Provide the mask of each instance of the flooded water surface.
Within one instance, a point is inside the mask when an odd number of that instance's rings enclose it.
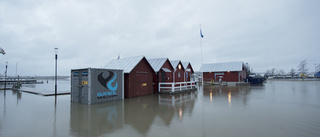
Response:
[[[52,96],[46,97],[22,92],[6,91],[0,91],[0,136],[10,137],[21,136],[67,136],[82,137],[117,136],[121,137],[126,136],[134,137],[145,136],[157,137],[170,136],[188,136],[192,137],[199,136],[207,137],[216,136],[235,136],[233,137],[263,136],[267,137],[274,136],[290,137],[301,136],[320,136],[320,81],[269,81],[263,86],[253,86],[249,87],[241,86],[237,87],[227,86],[229,87],[200,86],[197,91],[173,95],[157,94],[92,105],[79,104],[70,102],[70,94],[56,97]]]

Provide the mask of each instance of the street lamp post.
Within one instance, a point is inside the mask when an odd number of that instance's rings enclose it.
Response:
[[[315,69],[314,78],[316,78],[317,71],[316,62],[315,64]]]
[[[58,54],[57,56],[58,52],[58,48],[54,48],[55,50],[55,96],[57,96],[57,64]]]
[[[7,72],[8,62],[6,62],[6,66],[5,75],[5,81],[4,90],[6,90],[6,84]]]

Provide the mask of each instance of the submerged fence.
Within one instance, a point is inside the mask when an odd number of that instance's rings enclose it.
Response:
[[[159,87],[158,85],[159,89],[158,87],[159,94],[162,91],[170,92],[181,91],[195,88],[196,87],[196,83],[195,81],[191,81],[189,82],[174,82],[176,83],[172,82],[159,82]]]

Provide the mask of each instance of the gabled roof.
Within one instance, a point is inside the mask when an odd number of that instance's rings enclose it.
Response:
[[[243,67],[243,62],[226,62],[224,63],[215,63],[207,64],[203,64],[200,69],[200,72],[217,72],[234,71],[242,71]]]
[[[187,68],[189,64],[191,69],[191,70],[189,71],[194,72],[192,67],[190,63],[191,62],[182,62],[182,65],[186,71],[188,71]]]
[[[182,67],[183,65],[184,69],[188,69],[187,68],[190,63],[191,62],[182,62]]]
[[[176,69],[180,61],[181,60],[172,60],[174,61],[170,61],[170,62],[174,69]]]
[[[145,56],[138,56],[134,57],[131,57],[116,59],[111,60],[108,64],[104,66],[104,68],[109,69],[123,69],[124,73],[130,73],[134,68],[144,57]]]
[[[169,59],[167,58],[157,58],[155,59],[147,59],[149,63],[152,67],[155,72],[159,72],[159,71],[166,61],[167,60]]]

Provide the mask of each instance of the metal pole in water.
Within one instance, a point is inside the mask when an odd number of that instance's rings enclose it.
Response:
[[[18,76],[17,73],[18,62],[17,64],[16,62],[16,76]]]
[[[6,84],[7,72],[8,62],[6,62],[6,66],[5,75],[5,81],[4,90],[6,90]]]
[[[55,96],[57,96],[57,60],[58,56],[57,58],[58,51],[58,48],[55,48]]]

